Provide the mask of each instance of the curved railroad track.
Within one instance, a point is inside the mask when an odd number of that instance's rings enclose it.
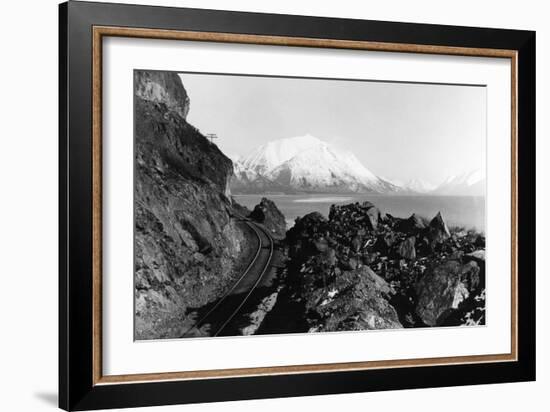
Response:
[[[252,260],[243,273],[226,293],[190,328],[182,336],[187,337],[189,333],[195,329],[200,330],[201,327],[207,324],[210,324],[210,332],[209,336],[219,336],[239,313],[258,285],[269,268],[273,256],[274,246],[274,242],[272,237],[265,229],[253,222],[243,219],[243,222],[252,229],[258,240],[258,248]]]

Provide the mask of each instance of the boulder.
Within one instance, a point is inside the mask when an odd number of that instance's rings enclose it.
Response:
[[[315,305],[315,310],[321,318],[316,320],[316,330],[329,331],[383,329],[389,329],[402,328],[397,312],[387,299],[394,293],[390,285],[367,266],[363,266],[354,270],[344,272],[336,278],[336,282],[331,285],[331,290],[337,291],[332,298],[321,305]]]
[[[382,234],[378,235],[377,239],[374,245],[374,250],[379,252],[383,255],[387,255],[390,249],[394,244],[396,242],[397,236],[393,231],[389,231]]]
[[[266,198],[262,198],[260,203],[254,208],[249,217],[253,220],[264,225],[265,228],[269,230],[274,237],[281,239],[285,237],[286,231],[286,222],[284,216],[277,207],[274,202]]]
[[[381,215],[381,221],[385,224],[391,227],[393,227],[402,219],[395,217],[389,213],[386,212],[382,217]]]
[[[465,259],[472,260],[479,262],[485,262],[485,250],[476,250],[476,251],[469,253],[465,255]]]
[[[461,267],[460,276],[460,280],[466,287],[469,293],[478,293],[481,283],[481,273],[480,266],[474,261],[470,261],[465,264]]]
[[[328,248],[325,255],[327,260],[327,262],[330,267],[334,267],[336,265],[337,261],[336,251],[332,248]]]
[[[349,258],[348,262],[347,263],[350,269],[353,270],[357,269],[359,266],[359,262],[354,258]]]
[[[314,239],[313,243],[318,252],[324,252],[328,251],[328,243],[326,239],[324,238]]]
[[[364,264],[366,265],[370,265],[375,262],[378,258],[378,254],[376,253],[371,253],[367,252],[362,255],[362,259]]]
[[[420,217],[413,213],[408,219],[404,219],[397,222],[395,226],[395,230],[405,233],[410,234],[415,234],[419,233],[427,227],[424,222]]]
[[[480,270],[477,264],[473,261],[463,265],[459,262],[454,260],[449,260],[439,265],[429,268],[415,285],[415,289],[417,297],[416,313],[426,325],[433,326],[440,326],[452,312],[457,309],[461,302],[468,298],[469,295],[478,289],[480,281],[479,274]]]
[[[372,230],[376,230],[378,226],[378,223],[380,219],[380,210],[369,202],[365,202],[362,206],[366,206],[365,204],[367,203],[371,206],[367,206],[366,214],[369,227]]]
[[[442,217],[441,213],[439,211],[436,216],[432,219],[427,229],[427,235],[429,239],[432,243],[440,243],[447,239],[451,236],[448,228]]]
[[[351,244],[354,251],[357,252],[359,251],[362,245],[362,242],[360,237],[359,236],[355,236],[352,240]]]
[[[415,239],[416,240],[414,236],[410,236],[399,244],[397,251],[398,255],[405,259],[412,260],[416,259],[415,243]]]
[[[297,260],[304,260],[310,255],[314,255],[320,252],[319,248],[324,249],[324,245],[316,245],[315,241],[322,237],[326,240],[327,244],[334,243],[331,239],[326,236],[326,227],[328,224],[327,220],[320,212],[312,212],[300,218],[296,218],[295,223],[286,234],[286,243],[289,248],[289,256]]]
[[[358,230],[360,230],[362,226],[369,231],[373,231],[377,229],[381,216],[380,210],[370,202],[366,201],[361,204],[357,202],[352,204],[342,205],[331,205],[329,212],[329,220],[334,223]]]
[[[479,247],[485,247],[485,237],[481,235],[478,235],[476,238],[475,243],[474,241],[474,246]]]
[[[317,225],[326,224],[327,220],[321,213],[317,212],[312,212],[300,218],[297,218],[294,226],[297,230],[301,230],[309,227],[313,227]]]

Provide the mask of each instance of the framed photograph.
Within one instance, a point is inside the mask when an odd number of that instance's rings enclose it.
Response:
[[[60,5],[60,294],[60,408],[78,410],[524,381],[535,380],[535,32],[524,31],[97,3],[70,2]]]

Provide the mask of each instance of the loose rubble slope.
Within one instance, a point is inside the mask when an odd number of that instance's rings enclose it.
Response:
[[[331,207],[328,219],[316,212],[297,219],[295,225],[286,233],[289,252],[289,282],[295,291],[296,299],[304,303],[307,318],[311,331],[330,331],[483,324],[485,320],[485,273],[484,256],[485,238],[474,231],[467,231],[457,228],[449,229],[439,212],[430,222],[414,214],[405,219],[384,214],[370,202],[365,202]]]

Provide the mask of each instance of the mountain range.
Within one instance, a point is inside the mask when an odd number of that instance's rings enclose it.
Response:
[[[463,175],[450,177],[437,187],[418,179],[412,179],[406,182],[394,182],[376,175],[364,166],[354,154],[307,134],[307,135],[281,139],[269,142],[258,147],[245,157],[233,159],[234,173],[230,188],[234,194],[255,193],[296,193],[300,192],[317,193],[347,193],[412,194],[416,193],[449,195],[458,194],[475,195],[484,193],[484,177],[479,173],[474,172]]]
[[[434,189],[431,193],[441,195],[452,195],[456,194],[465,195],[473,195],[477,196],[484,195],[485,193],[486,180],[483,174],[480,170],[475,170],[469,172],[454,176],[447,177],[443,182]]]
[[[414,178],[406,181],[400,181],[396,180],[386,179],[395,185],[400,188],[400,192],[407,193],[426,194],[431,192],[437,187],[430,183],[418,178]]]

